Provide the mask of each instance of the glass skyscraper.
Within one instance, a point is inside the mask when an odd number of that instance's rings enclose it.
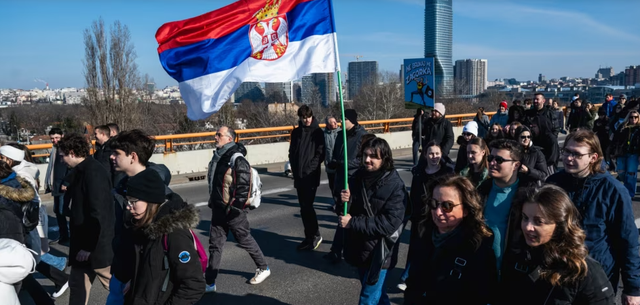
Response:
[[[453,88],[452,38],[453,34],[453,23],[452,0],[426,0],[425,13],[425,40],[424,38],[425,48],[424,53],[425,57],[434,57],[435,67],[435,82],[436,94],[441,95],[447,95],[451,93]]]

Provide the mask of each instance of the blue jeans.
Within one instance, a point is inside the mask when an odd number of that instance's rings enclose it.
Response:
[[[638,154],[627,154],[617,158],[617,169],[619,174],[619,178],[623,181],[624,185],[627,189],[631,197],[634,198],[636,193],[637,187],[637,174],[639,162],[638,161]]]
[[[375,285],[366,285],[366,279],[368,275],[368,268],[358,268],[359,277],[361,281],[362,287],[360,294],[359,305],[390,305],[390,301],[388,296],[386,292],[385,281],[387,270],[385,269],[381,270],[380,275],[378,281]]]
[[[112,275],[109,284],[109,294],[106,301],[106,305],[120,305],[124,304],[124,296],[123,291],[125,287],[126,283],[120,282],[116,277]]]

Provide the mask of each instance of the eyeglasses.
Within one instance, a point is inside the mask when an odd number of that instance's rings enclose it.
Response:
[[[474,136],[474,134],[465,132],[466,133],[461,134],[464,136]]]
[[[219,138],[222,137],[227,136],[224,134],[220,133],[216,133],[216,135],[215,136]]]
[[[518,160],[514,160],[504,159],[504,158],[500,156],[488,155],[487,158],[488,162],[490,163],[494,161],[495,160],[497,164],[501,164],[505,162],[518,162]]]
[[[582,154],[564,149],[560,151],[565,159],[566,158],[570,157],[575,159],[578,160],[582,159],[584,156],[592,154],[591,152],[589,153]]]
[[[135,200],[131,200],[127,199],[127,203],[128,207],[133,208],[135,204],[140,200],[137,199]]]
[[[530,136],[520,136],[520,139],[529,139],[532,137]]]
[[[459,204],[454,204],[453,202],[449,201],[439,202],[436,200],[432,198],[431,198],[427,200],[427,205],[430,209],[435,210],[439,207],[440,207],[443,213],[451,213],[456,206],[461,205]]]

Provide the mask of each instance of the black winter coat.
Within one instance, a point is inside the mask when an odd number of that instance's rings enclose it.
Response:
[[[410,200],[412,206],[411,211],[411,216],[412,224],[416,225],[424,218],[425,208],[422,198],[425,194],[425,190],[429,190],[429,184],[441,177],[454,174],[453,170],[443,162],[440,163],[440,170],[433,174],[427,174],[425,171],[427,164],[427,162],[421,159],[417,166],[412,169],[413,176],[411,181]],[[430,197],[430,193],[426,195]]]
[[[300,122],[298,127],[294,129],[291,135],[291,141],[289,151],[289,159],[294,180],[294,187],[297,188],[303,187],[307,188],[319,186],[321,174],[321,165],[325,157],[324,144],[325,146],[323,130],[319,126],[318,122],[314,116],[311,125],[307,127]]]
[[[237,158],[235,162],[232,177],[234,178],[229,182],[225,182],[225,176],[230,166],[231,157],[238,152],[246,156],[247,152],[245,147],[241,143],[236,143],[225,152],[217,163],[212,179],[212,189],[208,204],[210,208],[218,207],[217,208],[225,207],[230,203],[237,209],[243,210],[248,201],[250,191],[251,175],[251,168],[249,162],[244,158]]]
[[[590,118],[588,111],[583,107],[572,106],[567,122],[567,126],[568,126],[570,131],[577,128],[584,128],[588,127],[588,123]]]
[[[492,248],[493,236],[488,237],[483,239],[478,248],[471,241],[471,232],[466,231],[462,228],[447,240],[437,249],[432,241],[434,226],[430,223],[418,241],[411,245],[416,247],[416,254],[420,259],[412,260],[405,292],[405,305],[424,304],[442,305],[447,304],[493,304],[498,284],[498,273],[496,269],[496,259]]]
[[[110,145],[110,139],[102,145],[96,144],[96,149],[93,155],[93,158],[100,162],[107,171],[113,183],[113,174],[115,173],[115,169],[113,163],[110,159],[110,157],[113,151]]]
[[[347,159],[348,161],[347,168],[349,179],[351,179],[353,175],[361,166],[361,159],[358,155],[361,147],[362,137],[368,132],[360,125],[354,125],[351,129],[346,131],[347,139]],[[331,161],[329,166],[336,169],[333,194],[335,202],[340,202],[340,193],[344,187],[344,158],[345,154],[344,149],[344,141],[343,132],[339,132],[336,139]],[[341,211],[339,208],[337,211]]]
[[[613,141],[614,149],[614,156],[623,156],[627,154],[636,154],[640,153],[640,126],[629,125],[618,130],[614,135]]]
[[[424,118],[424,115],[419,115],[415,114],[412,123],[412,140],[415,141],[419,141],[420,130],[419,129],[420,124],[422,124],[421,119]],[[423,133],[424,135],[424,130]]]
[[[134,249],[133,253],[129,253],[121,259],[133,259],[135,263],[133,267],[134,273],[131,283],[130,290],[125,297],[125,304],[130,305],[173,304],[195,304],[205,292],[205,283],[198,254],[194,244],[194,240],[189,230],[195,228],[199,222],[197,209],[181,200],[178,196],[161,206],[156,217],[150,224],[142,228],[130,228],[127,234],[133,237],[128,240],[132,245],[127,249]],[[169,280],[165,291],[161,291],[168,272]],[[165,235],[167,246],[166,252],[163,244]],[[168,270],[165,265],[165,256],[168,261]]]
[[[559,287],[553,286],[548,282],[540,278],[542,259],[542,254],[533,254],[534,251],[525,250],[519,253],[505,253],[501,291],[508,292],[499,294],[504,298],[499,304],[521,304],[525,305],[552,304],[597,305],[607,305],[615,303],[615,293],[607,276],[598,262],[589,257],[586,258],[587,268],[587,276],[573,284],[566,284]]]
[[[349,223],[349,228],[345,228],[344,257],[347,263],[357,267],[365,268],[371,266],[372,252],[382,236],[390,236],[401,226],[404,217],[407,198],[404,183],[397,171],[393,170],[387,172],[373,184],[371,188],[364,191],[370,203],[374,216],[369,218],[363,197],[363,177],[366,171],[362,169],[354,174],[354,178],[350,185],[351,194],[350,201],[351,208],[349,213],[352,217]],[[382,269],[394,268],[393,264],[397,259],[397,251],[393,251],[393,255],[383,264]],[[393,246],[398,248],[398,242]]]
[[[516,105],[509,107],[508,112],[508,124],[512,123],[514,121],[523,122],[525,118],[525,110],[523,106],[514,106]]]
[[[465,136],[459,136],[457,140],[457,144],[459,144],[459,146],[455,163],[454,171],[457,175],[458,174],[468,165],[467,148],[468,142],[464,137]]]
[[[87,267],[94,269],[104,268],[111,265],[113,258],[112,240],[114,236],[115,216],[111,182],[107,173],[99,162],[92,158],[88,157],[74,168],[65,197],[71,203],[70,212],[70,234],[69,265]],[[91,252],[88,262],[79,262],[75,260],[77,253],[81,250]]]
[[[524,165],[528,168],[528,172],[525,174],[520,173],[534,180],[539,181],[544,181],[547,176],[547,167],[545,157],[539,147],[535,146],[530,146],[523,155],[521,162]]]
[[[527,111],[527,116],[524,124],[532,130],[532,141],[541,147],[548,166],[557,164],[560,152],[556,134],[554,136],[552,124],[545,113],[539,113],[534,109]]]
[[[444,159],[449,159],[448,156],[454,142],[454,137],[453,128],[451,122],[443,116],[436,120],[431,118],[425,119],[423,126],[423,147],[425,147],[429,142],[434,141],[441,146]]]
[[[594,126],[593,130],[594,132],[598,137],[601,144],[603,150],[607,148],[608,148],[610,141],[609,137],[610,135],[609,118],[605,116],[599,118],[594,122]]]

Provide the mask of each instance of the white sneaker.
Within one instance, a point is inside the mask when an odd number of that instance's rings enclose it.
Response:
[[[399,289],[402,291],[405,291],[407,287],[406,283],[402,282],[398,284],[397,287]]]
[[[259,284],[264,281],[267,277],[269,277],[271,273],[269,267],[266,268],[268,269],[256,269],[256,273],[254,277],[250,280],[250,284],[255,285]]]
[[[216,291],[216,284],[214,283],[215,284],[207,285],[206,286],[205,293],[217,292]]]
[[[54,299],[60,297],[68,288],[68,282],[67,282],[57,291],[52,294],[52,296]]]

